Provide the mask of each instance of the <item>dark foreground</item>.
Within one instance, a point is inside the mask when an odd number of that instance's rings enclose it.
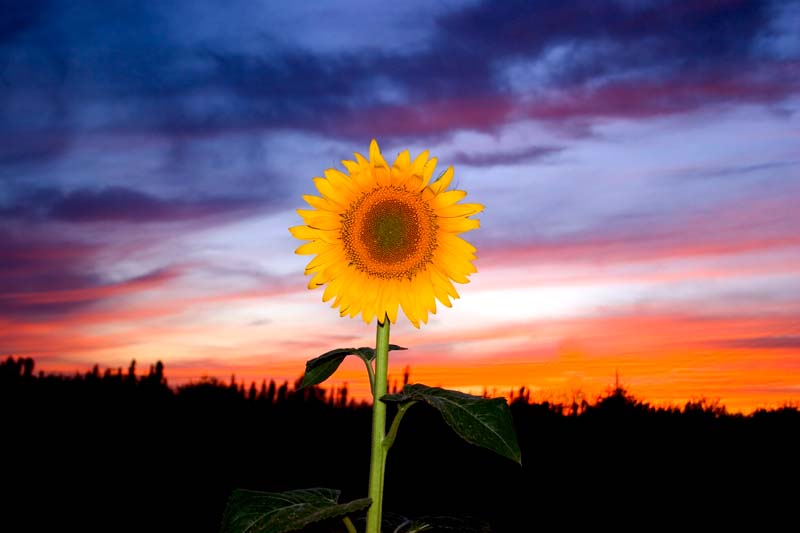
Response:
[[[366,496],[371,407],[347,401],[346,391],[294,390],[289,384],[245,387],[209,381],[173,390],[167,387],[161,365],[146,374],[96,371],[68,378],[35,374],[32,360],[6,359],[0,366],[0,410],[2,457],[0,531],[218,531],[227,498],[235,487],[272,491],[314,487],[341,488],[343,501]],[[797,525],[800,507],[800,413],[794,406],[745,416],[728,414],[722,407],[704,403],[688,404],[682,409],[653,408],[617,387],[593,404],[563,406],[517,399],[511,405],[523,455],[523,466],[460,441],[433,410],[417,405],[408,413],[388,460],[385,509],[409,517],[444,515],[470,519],[477,530],[516,532],[587,529],[660,530],[666,527],[719,529],[750,524],[760,530],[778,530],[780,523]]]

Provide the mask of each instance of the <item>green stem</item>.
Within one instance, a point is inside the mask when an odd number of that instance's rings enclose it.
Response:
[[[368,373],[370,386],[370,390],[374,399],[375,391],[375,372],[373,369],[371,362],[366,359],[362,357],[367,369]]]
[[[412,401],[398,405],[398,410],[391,424],[390,429],[383,442],[384,453],[387,453],[393,444],[397,434],[400,423],[406,411],[412,406],[418,402],[416,401]]]
[[[357,531],[353,523],[350,519],[350,518],[346,516],[342,519],[348,532],[349,533],[357,533]]]
[[[385,466],[386,456],[384,445],[386,418],[386,405],[379,399],[386,395],[388,375],[388,353],[390,326],[388,318],[383,316],[383,324],[379,323],[377,328],[375,358],[375,377],[373,391],[373,417],[369,493],[372,502],[368,511],[366,533],[380,533],[381,525],[383,486],[383,475]]]

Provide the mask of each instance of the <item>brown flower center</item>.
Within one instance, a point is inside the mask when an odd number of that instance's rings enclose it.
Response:
[[[365,194],[355,201],[343,216],[341,235],[347,257],[356,268],[371,275],[385,279],[406,277],[410,278],[431,262],[436,245],[436,231],[435,216],[430,207],[420,196],[400,187],[378,187]]]

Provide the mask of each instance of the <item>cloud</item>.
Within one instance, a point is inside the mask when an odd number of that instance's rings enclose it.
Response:
[[[38,189],[25,194],[8,205],[0,207],[0,217],[28,220],[46,220],[75,223],[90,223],[97,222],[127,224],[162,223],[181,221],[198,221],[210,218],[227,217],[242,217],[261,212],[272,206],[272,201],[254,196],[209,196],[178,198],[161,198],[145,192],[122,186],[99,188],[81,188],[66,193],[50,188]]]
[[[798,92],[800,85],[798,81],[800,63],[787,65],[752,65],[746,74],[735,72],[705,72],[664,79],[637,78],[609,82],[594,88],[581,86],[568,88],[552,96],[546,96],[533,103],[523,106],[521,114],[527,117],[544,121],[579,120],[620,117],[625,118],[643,118],[689,112],[707,108],[712,105],[773,103],[781,101]]]
[[[43,236],[32,232],[25,236],[5,231],[0,233],[0,316],[23,320],[27,318],[36,320],[68,315],[97,302],[131,294],[170,282],[179,275],[180,271],[174,268],[158,269],[120,281],[109,281],[108,276],[97,273],[97,258],[108,250],[106,245],[84,242],[61,235],[54,234]]]
[[[181,272],[178,268],[164,268],[125,280],[120,282],[76,288],[27,292],[29,291],[12,291],[0,296],[0,300],[14,305],[27,306],[34,306],[55,304],[88,303],[152,289],[163,285],[177,278]]]
[[[71,239],[39,236],[32,233],[24,236],[7,231],[0,231],[0,292],[3,296],[0,300],[0,316],[12,317],[57,315],[68,312],[81,305],[81,302],[69,301],[54,302],[50,305],[27,305],[23,302],[16,301],[14,295],[18,293],[58,291],[95,285],[100,282],[98,276],[93,273],[92,262],[101,247]]]
[[[220,21],[213,28],[199,18],[203,11],[174,5],[146,8],[135,2],[106,3],[99,8],[62,10],[59,4],[42,3],[5,22],[0,54],[6,81],[0,85],[0,101],[14,101],[15,105],[0,106],[0,117],[8,135],[25,129],[35,137],[6,147],[4,156],[11,159],[58,151],[55,132],[70,127],[105,131],[154,130],[166,135],[260,129],[293,128],[331,135],[435,136],[461,129],[493,130],[508,122],[526,117],[545,121],[648,116],[692,111],[717,102],[773,103],[798,92],[798,57],[763,46],[765,40],[781,38],[773,19],[780,13],[769,2],[626,3],[586,1],[563,4],[548,2],[480,2],[434,14],[433,28],[423,45],[399,50],[395,47],[308,47],[307,37],[295,44],[276,27],[267,27],[267,34],[281,35],[280,44],[268,38],[242,40],[234,32],[218,32],[215,27],[239,20],[240,14],[219,12]],[[521,85],[508,77],[511,72],[523,72]],[[269,21],[270,17],[254,11],[252,17]],[[41,109],[30,125],[31,109]],[[536,73],[527,83],[525,71]],[[557,51],[558,61],[547,60]]]
[[[117,222],[138,223],[158,221],[162,222],[197,219],[244,212],[251,212],[263,204],[256,199],[243,197],[217,197],[190,199],[161,199],[136,190],[117,186],[97,190],[85,189],[70,192],[52,204],[48,210],[48,216],[56,220],[72,222]]]
[[[486,0],[464,7],[461,11],[441,18],[438,23],[442,31],[441,40],[454,39],[477,56],[527,57],[540,54],[549,47],[561,43],[575,41],[611,41],[642,57],[635,64],[647,59],[662,61],[678,60],[682,63],[703,63],[721,58],[737,58],[749,53],[753,43],[770,20],[770,6],[765,2],[756,3],[745,1],[722,2],[716,1],[687,3],[631,2],[597,2],[582,0],[565,3],[517,0],[499,4]],[[618,62],[631,61],[634,56],[620,54]]]
[[[518,228],[515,234],[513,250],[507,244],[496,241],[480,247],[482,264],[583,262],[606,264],[658,259],[702,257],[786,249],[800,247],[800,237],[795,229],[800,223],[800,214],[794,207],[798,192],[790,188],[784,188],[780,195],[758,198],[749,198],[745,204],[738,200],[717,204],[703,210],[669,212],[662,214],[646,214],[634,217],[607,217],[583,229],[553,236],[547,236],[526,232],[524,228]]]
[[[668,178],[677,182],[686,181],[717,179],[731,180],[739,178],[745,179],[754,175],[758,176],[765,171],[771,171],[770,174],[782,177],[783,173],[774,171],[781,171],[787,169],[793,169],[800,166],[800,160],[783,160],[748,164],[742,164],[722,165],[710,168],[691,168],[681,169],[669,175]]]
[[[712,346],[723,348],[746,349],[754,349],[758,350],[767,349],[800,349],[800,336],[761,336],[757,337],[750,337],[716,340],[709,343]]]
[[[13,286],[22,287],[17,280],[21,277],[31,277],[44,274],[53,269],[54,265],[63,270],[69,270],[74,267],[78,271],[83,270],[91,261],[93,255],[99,251],[100,246],[66,238],[42,237],[32,233],[23,235],[0,229],[0,283],[10,283],[2,288],[7,291]],[[45,279],[39,285],[48,285]]]
[[[529,146],[514,150],[506,151],[497,151],[486,153],[469,153],[461,151],[456,152],[447,159],[454,164],[461,164],[476,167],[488,167],[500,165],[513,165],[521,163],[526,163],[545,158],[563,151],[565,147],[547,146]]]

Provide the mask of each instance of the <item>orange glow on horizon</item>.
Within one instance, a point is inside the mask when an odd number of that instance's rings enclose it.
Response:
[[[796,234],[769,235],[760,239],[734,234],[725,239],[705,241],[696,236],[643,242],[599,238],[595,241],[523,248],[490,249],[480,252],[479,273],[452,309],[443,309],[422,332],[400,323],[392,328],[392,341],[410,350],[391,353],[390,381],[401,381],[404,367],[410,367],[412,381],[479,394],[505,395],[524,386],[534,399],[571,403],[574,396],[592,401],[609,390],[618,371],[622,384],[639,399],[657,405],[682,405],[691,400],[717,400],[731,411],[744,412],[800,401],[800,322],[795,298],[800,251]],[[375,332],[318,304],[319,295],[303,289],[302,275],[261,279],[256,282],[206,287],[191,275],[191,266],[175,266],[116,283],[86,289],[17,293],[0,297],[7,305],[64,304],[67,311],[54,316],[10,313],[0,319],[0,356],[31,356],[45,372],[85,373],[95,364],[126,372],[132,358],[137,360],[139,374],[161,359],[169,382],[175,386],[208,377],[260,384],[262,380],[292,383],[302,375],[306,361],[334,347],[371,345]],[[334,387],[347,383],[351,399],[370,399],[362,363],[348,359],[330,381]],[[703,219],[712,230],[730,217],[724,209]],[[753,217],[770,214],[769,205],[751,207]]]
[[[583,317],[464,332],[448,339],[435,334],[396,340],[411,349],[390,354],[390,385],[401,384],[404,368],[410,367],[410,381],[456,389],[479,395],[506,396],[524,386],[531,394],[531,400],[570,403],[576,398],[592,402],[612,388],[617,371],[621,382],[636,398],[654,405],[677,406],[702,399],[718,401],[730,411],[747,413],[759,408],[773,408],[800,401],[800,364],[795,346],[781,346],[778,336],[770,337],[766,332],[785,331],[797,326],[793,316],[707,318],[670,315]],[[302,375],[305,361],[324,351],[311,343],[301,349],[304,359],[264,357],[269,363],[256,362],[258,357],[235,361],[220,358],[173,361],[164,357],[166,378],[174,386],[212,377],[228,383],[233,375],[239,383],[260,385],[262,380],[293,383]],[[326,385],[337,387],[347,384],[351,399],[371,400],[362,361],[349,357]],[[37,365],[49,372],[87,372],[88,366],[46,360]],[[444,343],[487,346],[486,353],[436,353]],[[488,351],[493,342],[514,333],[518,336],[501,352]],[[155,359],[139,359],[138,373],[145,373]],[[725,339],[753,339],[754,346]],[[119,366],[126,372],[129,361]]]

